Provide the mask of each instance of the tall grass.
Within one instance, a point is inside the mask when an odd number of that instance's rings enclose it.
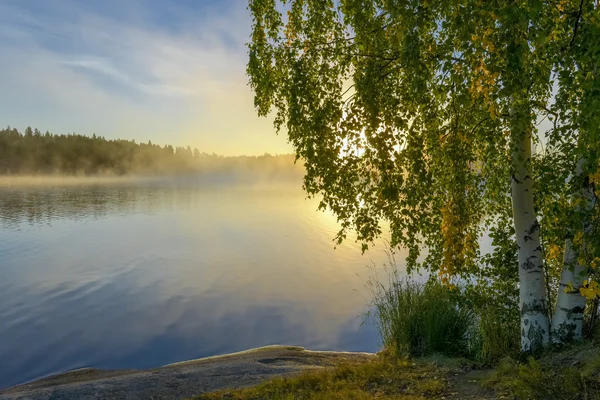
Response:
[[[478,360],[489,364],[493,364],[508,356],[517,358],[520,350],[520,323],[518,310],[507,309],[492,304],[478,308],[477,329],[476,335],[479,342],[479,348],[472,352]]]
[[[474,313],[466,307],[460,305],[454,293],[436,280],[430,280],[426,284],[401,278],[395,267],[390,270],[386,270],[388,280],[387,284],[382,283],[377,276],[368,280],[367,285],[372,297],[372,308],[371,315],[380,334],[385,349],[401,356],[420,356],[438,353],[450,356],[463,356],[469,354],[469,340],[475,321]]]

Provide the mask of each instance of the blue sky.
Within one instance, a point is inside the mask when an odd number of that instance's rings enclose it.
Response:
[[[247,52],[244,44],[248,39],[251,21],[244,0],[0,0],[0,127],[9,125],[22,129],[29,125],[57,133],[73,132],[157,142],[163,144],[190,145],[203,151],[229,155],[241,154],[284,153],[292,150],[284,135],[276,136],[270,120],[257,117],[252,104],[252,96],[245,74]]]

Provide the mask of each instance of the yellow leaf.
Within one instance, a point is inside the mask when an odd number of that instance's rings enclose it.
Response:
[[[575,290],[572,289],[574,289],[571,282],[569,282],[567,286],[564,289],[564,293],[571,293]]]
[[[589,299],[594,299],[600,296],[600,289],[598,286],[598,282],[593,281],[588,284],[587,285],[588,280],[584,281],[584,286],[579,289],[580,294],[585,297]]]

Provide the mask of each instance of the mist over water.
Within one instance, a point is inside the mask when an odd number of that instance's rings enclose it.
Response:
[[[24,184],[14,181],[0,186],[0,384],[2,388],[54,373],[82,367],[111,368],[151,368],[174,362],[273,344],[294,344],[313,349],[378,351],[378,339],[371,324],[361,325],[368,298],[363,286],[369,274],[368,264],[382,265],[386,259],[383,242],[361,256],[360,246],[351,239],[335,250],[332,240],[339,227],[331,214],[316,211],[317,200],[306,200],[298,178],[249,180],[234,175],[175,178],[92,180],[58,180]]]

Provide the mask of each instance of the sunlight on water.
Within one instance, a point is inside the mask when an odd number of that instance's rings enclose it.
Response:
[[[277,343],[300,345],[313,349],[376,351],[379,342],[371,324],[360,327],[369,297],[363,287],[369,273],[368,264],[382,265],[386,259],[383,242],[362,256],[359,245],[350,240],[334,250],[333,238],[339,228],[333,215],[317,211],[317,201],[306,199],[298,184],[244,185],[197,184],[186,181],[116,181],[109,184],[12,186],[0,187],[0,273],[0,360],[12,360],[0,363],[0,388],[54,373],[87,366],[103,368],[149,368],[179,361]]]

